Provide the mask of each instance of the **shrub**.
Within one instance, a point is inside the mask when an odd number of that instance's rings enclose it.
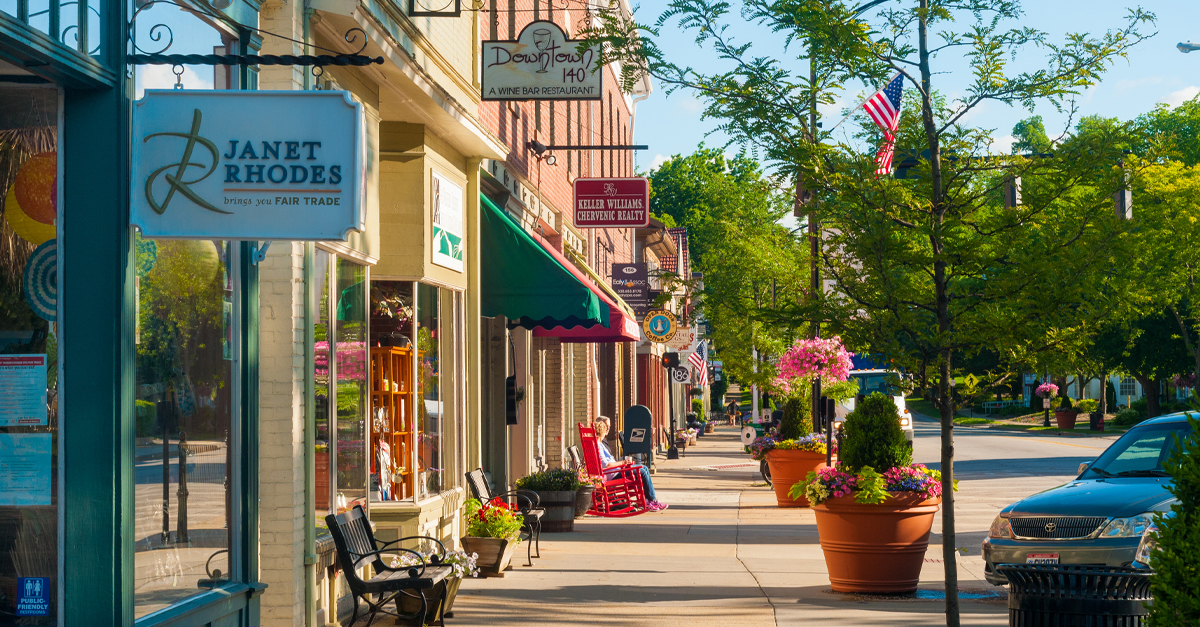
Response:
[[[860,401],[855,410],[848,415],[843,425],[843,440],[840,454],[841,462],[849,469],[855,472],[864,467],[886,470],[894,467],[911,465],[912,453],[899,422],[899,415],[893,399],[880,393],[874,393]]]
[[[800,438],[807,434],[811,423],[807,420],[809,411],[804,401],[797,397],[791,397],[786,400],[783,407],[783,415],[778,430],[779,440],[792,440]]]
[[[698,398],[693,398],[691,401],[691,405],[692,411],[698,415],[703,415],[703,400]]]
[[[1078,401],[1076,407],[1079,411],[1091,413],[1098,410],[1099,402],[1097,399],[1083,399]]]
[[[476,499],[468,499],[465,504],[466,536],[514,539],[518,537],[523,524],[522,518],[509,507],[503,500],[497,498],[485,504]]]
[[[1148,402],[1145,396],[1139,398],[1134,400],[1130,404],[1130,408],[1136,410],[1145,416],[1148,406]]]
[[[1111,381],[1106,380],[1105,388],[1106,392],[1107,407],[1111,409],[1117,407],[1117,399],[1116,390]]]
[[[136,437],[151,437],[155,428],[156,416],[156,404],[152,402],[143,400],[137,400],[135,407],[135,427]]]
[[[1123,426],[1132,426],[1145,420],[1146,418],[1144,413],[1132,408],[1127,408],[1118,412],[1115,416],[1113,421],[1116,425]]]
[[[1185,439],[1164,465],[1174,482],[1167,488],[1179,501],[1172,506],[1171,516],[1158,516],[1157,550],[1151,556],[1151,565],[1155,572],[1150,585],[1154,602],[1150,607],[1150,624],[1156,627],[1182,627],[1200,624],[1200,570],[1195,567],[1195,559],[1200,550],[1200,442],[1196,434],[1200,433],[1200,418],[1188,417],[1194,435]]]
[[[1062,411],[1068,411],[1073,408],[1073,404],[1072,400],[1069,396],[1065,395],[1061,396],[1057,406],[1057,410]]]
[[[546,491],[576,491],[580,484],[578,475],[575,471],[564,468],[558,468],[533,473],[517,480],[516,484],[517,488],[539,492]]]

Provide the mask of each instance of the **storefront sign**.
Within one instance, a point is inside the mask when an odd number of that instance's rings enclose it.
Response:
[[[16,612],[16,616],[48,616],[50,604],[49,599],[49,578],[18,577]]]
[[[579,228],[605,228],[646,227],[649,223],[649,181],[643,177],[632,177],[628,178],[579,178],[574,181],[574,225]]]
[[[219,91],[151,90],[135,104],[133,122],[133,180],[131,200],[131,221],[145,236],[216,239],[344,241],[350,231],[364,231],[363,198],[365,187],[362,109],[346,92],[300,91]]]
[[[47,425],[48,418],[47,401],[47,359],[45,354],[13,354],[0,356],[0,427]]]
[[[547,21],[533,21],[522,30],[516,41],[502,40],[483,41],[482,100],[600,100],[602,92],[602,72],[596,71],[601,48],[597,45],[580,52],[576,49],[579,41],[568,39],[566,34],[557,24]]]
[[[681,359],[685,358],[687,354],[695,350],[699,342],[700,335],[695,326],[687,327],[681,326],[672,338],[666,342],[667,348],[680,353]]]
[[[647,263],[631,263],[629,264],[612,264],[612,286],[615,292],[631,307],[638,318],[644,318],[650,307],[649,292],[647,278]]]
[[[676,335],[677,321],[673,313],[665,310],[649,310],[643,320],[643,331],[647,339],[652,342],[659,343],[667,342]]]
[[[671,376],[673,381],[677,383],[689,383],[691,379],[689,367],[676,367],[671,369]]]
[[[461,272],[464,268],[463,259],[463,188],[440,174],[433,172],[432,181],[432,263]]]
[[[51,463],[52,435],[48,433],[0,433],[0,449],[4,454],[0,459],[0,506],[8,507],[46,505],[51,505]]]

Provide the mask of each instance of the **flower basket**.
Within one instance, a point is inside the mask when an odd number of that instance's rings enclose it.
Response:
[[[941,501],[941,497],[927,498],[912,492],[896,492],[882,504],[858,504],[853,496],[832,497],[813,507],[832,589],[837,592],[883,593],[890,594],[914,592],[917,587],[934,517]]]
[[[453,604],[462,581],[462,577],[447,577],[429,589],[418,591],[411,590],[405,591],[396,598],[400,613],[412,615],[419,611],[421,602],[417,594],[425,596],[427,611],[425,625],[444,625],[445,615],[452,611]]]
[[[574,517],[577,519],[585,515],[592,505],[595,486],[590,484],[580,485],[576,492],[575,508]]]
[[[1073,409],[1069,409],[1065,410],[1056,410],[1054,413],[1057,427],[1061,429],[1074,429],[1076,424],[1076,420],[1079,412]]]
[[[515,549],[517,542],[515,538],[496,538],[465,536],[461,540],[464,552],[478,554],[476,564],[480,571],[480,576],[491,577],[503,576],[503,571],[509,568],[512,554]]]
[[[713,423],[710,422],[705,424],[704,433],[709,434],[713,433],[714,431],[714,427]]]
[[[770,468],[772,483],[779,507],[810,507],[808,499],[802,496],[797,499],[793,499],[788,492],[794,484],[804,479],[810,471],[814,471],[826,467],[826,454],[800,450],[790,450],[772,449],[766,455],[766,459]]]

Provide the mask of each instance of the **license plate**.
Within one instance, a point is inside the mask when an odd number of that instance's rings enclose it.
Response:
[[[1026,564],[1059,564],[1059,554],[1037,553],[1028,553]]]

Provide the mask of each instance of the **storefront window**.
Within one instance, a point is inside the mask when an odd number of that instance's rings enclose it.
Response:
[[[441,346],[440,291],[437,287],[418,283],[417,312],[417,333],[418,363],[417,384],[419,441],[417,454],[418,486],[420,496],[427,497],[440,493],[443,484],[444,472],[441,453],[442,439],[442,418],[443,412],[440,380]]]
[[[365,267],[341,258],[336,258],[336,339],[337,347],[336,377],[337,511],[344,511],[359,503],[365,506],[367,488],[367,452],[366,421],[367,393],[367,358],[366,271]]]
[[[415,493],[413,482],[414,429],[413,332],[413,283],[409,281],[372,281],[370,293],[371,304],[370,323],[371,385],[371,498],[375,501],[393,501],[411,499]]]
[[[329,281],[330,253],[317,248],[314,257],[314,276],[313,295],[315,300],[310,313],[314,321],[314,385],[315,407],[315,507],[317,524],[324,525],[324,519],[331,511],[331,484],[333,476],[330,463],[332,435],[329,428],[330,389],[329,334]]]
[[[58,557],[58,386],[57,300],[57,139],[58,91],[44,88],[3,88],[0,93],[0,185],[3,196],[0,235],[0,523],[0,618],[6,625],[14,616],[21,625],[57,625]]]
[[[233,527],[230,486],[234,484],[230,438],[233,429],[234,285],[231,260],[234,246],[225,241],[146,239],[135,237],[138,307],[136,345],[137,382],[135,436],[135,534],[134,597],[136,617],[145,615],[229,580],[231,535]]]

